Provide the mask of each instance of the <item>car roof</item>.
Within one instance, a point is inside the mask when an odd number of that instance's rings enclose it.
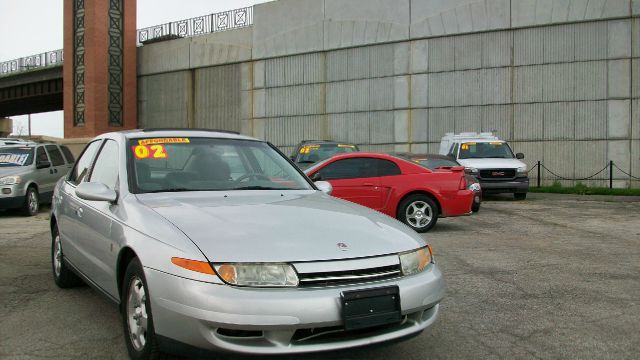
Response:
[[[172,129],[166,129],[138,129],[107,133],[101,135],[96,138],[100,138],[120,135],[127,139],[138,138],[152,138],[157,137],[161,138],[172,137],[186,137],[219,138],[243,140],[259,141],[262,142],[262,140],[240,134],[236,132],[221,130],[195,129],[186,129],[182,128]]]
[[[23,148],[27,147],[30,148],[34,148],[38,145],[43,145],[45,144],[29,143],[26,143],[22,144],[12,144],[0,145],[1,148]]]
[[[342,153],[334,155],[327,160],[331,159],[358,158],[363,157],[378,158],[390,160],[403,160],[396,157],[388,154],[371,152],[352,152],[350,153]]]

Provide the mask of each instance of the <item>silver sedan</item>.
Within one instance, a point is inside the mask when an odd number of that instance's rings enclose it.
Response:
[[[56,284],[64,289],[86,282],[120,307],[127,347],[132,359],[151,359],[162,353],[222,351],[261,354],[279,354],[333,350],[407,338],[427,328],[436,320],[445,289],[443,278],[435,264],[430,246],[412,230],[394,219],[355,204],[329,197],[330,183],[312,183],[283,154],[267,142],[231,133],[188,130],[143,130],[103,134],[88,144],[70,174],[56,184],[51,216],[53,273]]]

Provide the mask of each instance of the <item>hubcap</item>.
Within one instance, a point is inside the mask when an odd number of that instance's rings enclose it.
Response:
[[[148,318],[146,307],[146,292],[142,281],[138,276],[134,276],[130,282],[127,303],[127,320],[131,341],[135,350],[140,351],[144,348],[146,341]]]
[[[29,194],[28,203],[30,212],[32,213],[36,213],[38,209],[38,201],[36,193],[33,191],[32,190]]]
[[[413,201],[406,209],[405,216],[407,221],[412,227],[417,228],[423,228],[427,226],[431,223],[433,215],[431,207],[426,202],[422,201]]]
[[[60,275],[61,268],[62,264],[62,252],[59,235],[56,235],[55,239],[54,240],[54,257],[53,259],[54,269],[56,277],[59,277]]]

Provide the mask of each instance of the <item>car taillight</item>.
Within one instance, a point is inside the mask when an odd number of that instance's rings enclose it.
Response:
[[[459,186],[459,190],[466,190],[467,186],[465,177],[463,175],[460,180]]]

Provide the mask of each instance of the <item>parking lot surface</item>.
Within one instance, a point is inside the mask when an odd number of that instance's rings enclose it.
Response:
[[[440,220],[434,230],[424,235],[434,246],[436,259],[447,280],[448,293],[443,302],[439,320],[429,329],[417,337],[402,343],[330,353],[290,357],[297,359],[335,358],[344,359],[393,359],[586,358],[637,359],[640,355],[640,199],[600,197],[584,197],[530,194],[530,200],[519,202],[500,197],[489,199],[475,216]],[[127,359],[118,310],[89,287],[61,290],[54,285],[51,273],[48,208],[44,208],[38,216],[29,219],[12,212],[0,212],[0,359]]]

